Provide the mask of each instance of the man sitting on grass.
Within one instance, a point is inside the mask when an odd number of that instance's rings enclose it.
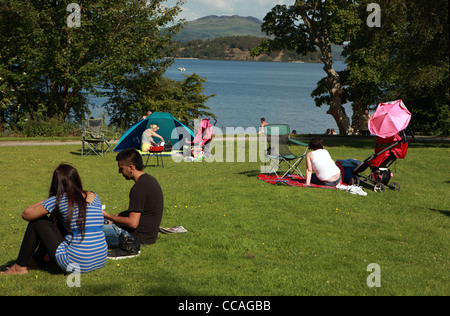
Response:
[[[151,244],[156,242],[162,217],[164,202],[162,189],[156,179],[143,171],[144,167],[141,155],[133,148],[123,150],[117,155],[116,160],[118,163],[119,171],[125,179],[129,180],[133,179],[135,183],[130,191],[129,198],[129,207],[127,211],[122,212],[117,215],[112,215],[103,210],[103,216],[110,222],[103,227],[108,247],[117,248],[108,254],[108,259],[118,259],[134,257],[138,255],[140,251],[140,244]]]

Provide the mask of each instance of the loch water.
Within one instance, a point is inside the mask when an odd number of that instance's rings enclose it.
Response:
[[[324,133],[327,128],[333,128],[338,131],[337,125],[331,115],[325,114],[329,106],[316,107],[311,94],[320,79],[326,76],[321,63],[293,63],[211,60],[189,59],[176,59],[172,67],[167,70],[165,76],[175,80],[183,80],[185,75],[197,74],[207,80],[204,84],[204,95],[216,95],[209,99],[206,104],[217,117],[216,126],[222,129],[225,134],[226,127],[241,127],[245,129],[252,127],[258,129],[262,116],[270,124],[289,124],[290,129],[302,134],[317,133]],[[103,114],[101,103],[106,102],[104,98],[94,99],[89,101],[100,106],[93,110],[93,114]],[[337,71],[343,70],[346,65],[342,62],[336,62],[334,66]],[[345,105],[346,112],[349,117],[353,114],[350,105]]]

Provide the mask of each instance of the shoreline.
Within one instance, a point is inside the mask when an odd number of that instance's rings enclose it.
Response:
[[[39,146],[50,146],[73,145],[81,145],[81,139],[77,141],[73,140],[64,141],[58,140],[21,140],[20,138],[16,140],[2,140],[0,136],[0,147],[8,147]],[[332,135],[334,136],[314,134],[308,135],[301,134],[291,137],[294,139],[302,141],[309,140],[313,136],[319,135],[325,139],[350,140],[353,138],[356,140],[367,139],[371,138],[375,140],[376,136],[361,136],[357,135],[347,136]],[[220,135],[214,135],[214,140],[225,140],[233,138],[236,141],[242,140],[255,141],[259,140],[259,134],[222,134]],[[417,142],[427,141],[450,142],[450,136],[415,136]],[[120,140],[116,140],[110,143],[115,144]]]

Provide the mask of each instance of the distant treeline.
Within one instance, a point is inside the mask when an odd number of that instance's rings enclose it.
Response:
[[[292,62],[292,61],[315,62],[319,62],[320,52],[314,52],[303,56],[291,51],[264,53],[255,58],[251,56],[250,51],[261,43],[264,38],[252,36],[228,36],[216,38],[212,40],[208,39],[204,40],[192,40],[185,42],[178,42],[179,48],[174,57],[179,58],[193,58],[217,60],[270,61]],[[341,49],[336,54],[337,60],[339,60]]]

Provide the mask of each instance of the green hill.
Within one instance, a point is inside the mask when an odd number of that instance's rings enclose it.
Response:
[[[274,61],[291,62],[289,61],[320,62],[320,56],[319,52],[310,53],[305,56],[299,55],[291,51],[264,53],[260,56],[254,58],[250,56],[250,50],[260,44],[263,39],[267,37],[261,30],[262,21],[254,17],[228,16],[220,16],[210,15],[187,23],[184,28],[173,39],[179,43],[179,51],[172,57],[183,58],[189,58],[212,59]],[[335,60],[343,60],[340,55],[343,47],[333,46],[333,53]]]
[[[211,15],[188,22],[180,33],[173,38],[177,41],[181,41],[185,42],[198,39],[203,40],[209,39],[211,40],[219,37],[236,36],[247,36],[266,37],[264,33],[261,32],[261,27],[262,21],[253,17],[243,17],[235,15],[233,16],[220,16]]]

